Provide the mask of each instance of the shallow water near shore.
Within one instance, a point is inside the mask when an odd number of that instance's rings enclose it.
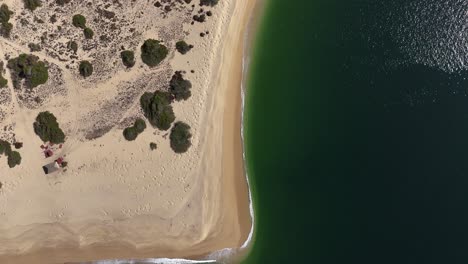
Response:
[[[444,1],[431,0],[419,1],[363,1],[313,0],[281,1],[269,0],[256,42],[246,97],[245,134],[246,159],[255,209],[255,232],[251,252],[243,263],[466,263],[468,259],[468,97],[467,33],[466,28],[468,4],[464,0]]]

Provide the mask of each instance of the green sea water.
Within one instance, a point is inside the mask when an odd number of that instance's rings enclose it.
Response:
[[[266,7],[254,48],[246,99],[246,113],[244,123],[246,158],[255,212],[255,232],[251,252],[243,263],[439,263],[468,263],[468,108],[467,35],[466,26],[468,6],[465,0],[442,1],[356,0],[269,0]]]

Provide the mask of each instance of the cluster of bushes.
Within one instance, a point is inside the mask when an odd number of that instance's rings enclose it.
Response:
[[[180,71],[176,71],[172,77],[170,81],[169,90],[170,92],[177,101],[183,100],[187,100],[191,95],[191,91],[192,85],[190,81],[184,79],[181,72]]]
[[[181,54],[185,54],[190,51],[193,47],[193,45],[190,45],[188,44],[184,41],[179,41],[176,43],[176,47],[177,51],[181,53]]]
[[[77,14],[72,17],[72,24],[76,27],[83,29],[84,34],[86,39],[90,39],[93,38],[94,34],[94,32],[90,28],[86,26],[86,19],[83,15],[79,14]]]
[[[25,8],[30,10],[33,11],[37,8],[41,6],[42,6],[42,1],[40,0],[23,0]]]
[[[39,113],[33,125],[35,133],[40,137],[42,141],[46,142],[50,142],[56,144],[63,143],[65,140],[65,136],[63,132],[60,128],[56,118],[52,113],[47,111]]]
[[[129,68],[134,66],[135,65],[135,61],[134,52],[129,50],[124,50],[126,51],[122,51],[120,55],[121,55],[121,58],[124,65]]]
[[[179,153],[183,153],[187,151],[191,145],[191,138],[192,136],[190,132],[190,126],[187,124],[183,122],[177,122],[173,127],[171,130],[170,139],[170,145],[174,152]]]
[[[19,152],[15,151],[12,150],[11,145],[9,142],[2,140],[0,140],[0,154],[1,156],[3,154],[7,156],[7,161],[10,168],[12,168],[16,166],[21,164],[21,156]]]
[[[9,8],[6,4],[2,4],[0,7],[0,34],[4,37],[9,38],[10,36],[11,31],[13,27],[13,26],[9,21],[13,12],[9,10]]]
[[[168,92],[157,91],[154,93],[144,93],[140,99],[140,103],[145,116],[153,127],[156,127],[161,130],[168,130],[175,119],[175,117],[171,103],[171,96]]]
[[[84,60],[86,61],[81,61],[79,67],[79,71],[81,75],[85,78],[91,76],[93,72],[93,68],[92,64],[88,61]]]
[[[219,0],[200,0],[200,6],[216,6],[214,5],[218,4]]]
[[[124,129],[123,134],[126,140],[131,141],[135,140],[141,132],[142,133],[146,128],[146,124],[144,120],[140,118],[139,118],[137,119],[136,119],[133,126],[128,128]]]
[[[46,83],[48,79],[48,69],[44,62],[40,61],[38,57],[33,55],[22,54],[17,57],[9,60],[7,66],[10,69],[14,86],[18,88],[19,86],[19,82],[21,79],[25,79],[25,83],[27,87],[32,88],[42,84]]]
[[[3,62],[0,62],[0,88],[6,87],[7,83],[8,83],[7,78],[6,80],[3,76],[3,70],[4,70],[3,66]]]
[[[167,47],[160,43],[160,41],[152,39],[147,39],[141,47],[141,58],[144,63],[151,67],[157,66],[161,61],[165,59],[168,54],[168,50]]]

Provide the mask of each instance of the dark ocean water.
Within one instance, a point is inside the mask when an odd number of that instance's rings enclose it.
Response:
[[[245,129],[246,158],[254,201],[256,230],[252,251],[243,263],[390,263],[436,263],[441,264],[468,263],[468,0],[427,0],[421,1],[371,0],[270,0],[256,41],[247,94]]]

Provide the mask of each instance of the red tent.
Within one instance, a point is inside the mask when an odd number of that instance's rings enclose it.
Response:
[[[44,153],[46,157],[47,158],[53,156],[53,154],[54,154],[52,150],[48,149],[45,151],[44,152]]]

